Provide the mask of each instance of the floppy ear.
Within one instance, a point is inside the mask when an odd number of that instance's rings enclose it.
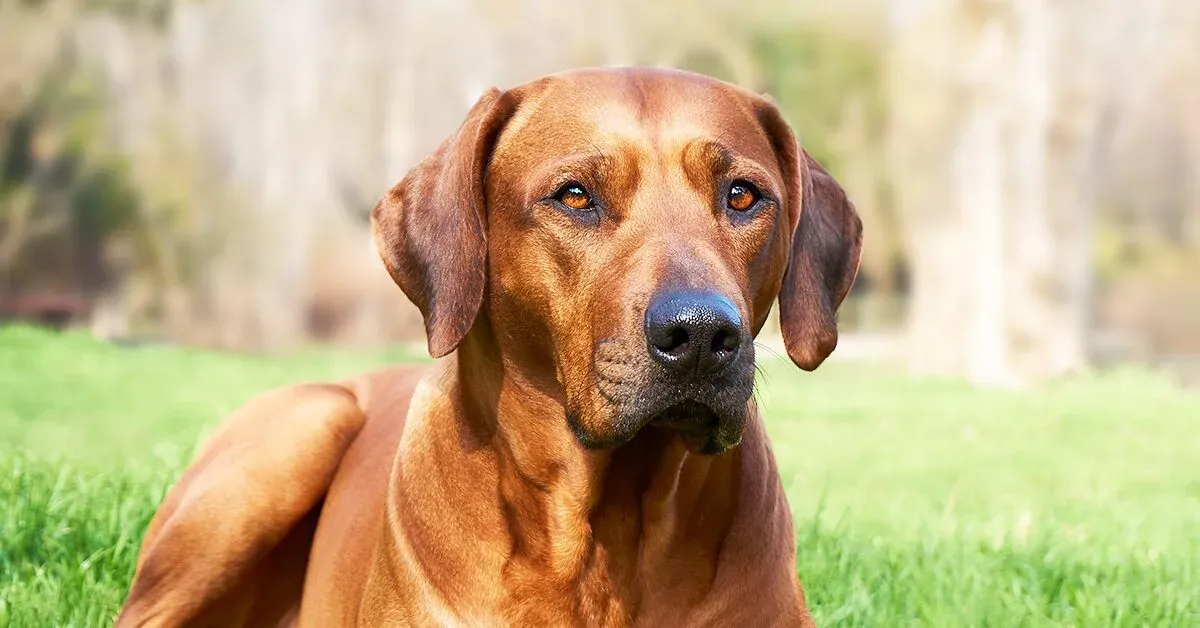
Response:
[[[862,238],[862,223],[854,207],[841,187],[823,167],[798,145],[792,132],[775,106],[767,101],[759,110],[760,119],[772,140],[788,187],[788,210],[792,232],[790,256],[779,295],[780,321],[784,341],[789,356],[796,365],[807,371],[815,370],[834,350],[838,338],[836,312],[853,284],[859,267]]]
[[[372,230],[379,253],[391,277],[421,312],[424,319],[429,353],[436,358],[452,352],[470,329],[480,309],[486,283],[486,212],[483,179],[496,138],[516,107],[516,98],[493,87],[472,107],[460,128],[386,193],[371,212]]]

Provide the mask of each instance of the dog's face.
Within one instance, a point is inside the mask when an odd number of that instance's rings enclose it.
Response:
[[[837,184],[799,148],[777,109],[769,101],[719,81],[688,73],[656,70],[587,70],[551,76],[504,93],[492,90],[472,110],[460,131],[392,190],[376,208],[373,222],[383,258],[394,278],[425,315],[431,354],[451,352],[482,311],[508,367],[531,380],[552,380],[562,390],[568,424],[584,446],[595,449],[621,445],[650,423],[680,431],[693,450],[717,454],[739,443],[754,383],[754,340],[777,297],[789,356],[804,369],[816,368],[836,344],[835,312],[857,272],[861,225]]]

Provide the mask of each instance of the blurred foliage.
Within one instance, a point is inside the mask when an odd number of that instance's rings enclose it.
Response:
[[[184,278],[195,277],[194,240],[188,230],[190,178],[181,171],[193,165],[168,130],[156,137],[151,155],[119,149],[114,140],[106,95],[93,69],[84,62],[68,29],[55,31],[47,20],[11,12],[25,20],[0,24],[0,36],[10,29],[41,45],[45,51],[40,65],[32,59],[12,59],[14,89],[0,90],[0,294],[53,293],[90,297],[102,296],[118,283],[136,285],[147,298],[140,305],[142,318],[160,318],[164,296]],[[165,27],[171,2],[167,0],[47,0],[35,9],[48,12],[51,4],[67,15],[104,15],[138,23],[152,31]],[[28,32],[44,23],[43,32]]]
[[[0,156],[0,290],[20,277],[22,269],[37,278],[40,268],[54,268],[80,280],[80,275],[92,275],[103,270],[99,252],[108,240],[129,234],[138,227],[140,209],[139,194],[130,181],[127,159],[105,148],[105,119],[101,96],[64,56],[41,79],[23,106],[13,108],[15,115],[0,120],[4,142]],[[74,268],[62,268],[62,261],[72,260]]]
[[[134,21],[150,25],[160,29],[165,28],[170,20],[173,4],[172,0],[83,0],[84,7],[90,11],[103,12],[116,16],[125,20]]]
[[[847,155],[835,137],[846,123],[845,116],[850,102],[863,102],[867,129],[870,137],[879,139],[886,121],[886,110],[882,95],[881,43],[806,21],[767,24],[748,38],[763,66],[764,90],[778,101],[806,149],[835,175],[842,170],[843,159],[863,157]]]
[[[850,157],[839,143],[837,135],[846,124],[847,111],[852,103],[861,103],[869,136],[878,142],[886,123],[887,110],[883,99],[882,66],[882,41],[850,32],[800,16],[790,16],[773,21],[756,22],[739,33],[757,64],[755,80],[759,83],[744,86],[767,95],[777,102],[807,151],[835,174],[842,170],[843,160]],[[679,64],[687,69],[734,82],[739,80],[719,49],[699,48],[682,58]]]
[[[1131,233],[1129,229],[1119,224],[1102,223],[1097,228],[1094,240],[1094,260],[1097,279],[1103,284],[1137,276],[1149,279],[1168,279],[1193,280],[1200,275],[1200,251],[1191,249],[1165,237]]]

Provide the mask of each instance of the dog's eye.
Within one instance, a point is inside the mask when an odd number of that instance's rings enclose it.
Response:
[[[586,210],[592,208],[593,204],[592,199],[585,189],[578,183],[570,182],[561,187],[555,196],[555,199],[566,207],[576,210]]]
[[[730,209],[741,212],[746,211],[753,207],[759,200],[761,196],[758,190],[750,183],[743,181],[735,181],[731,186],[729,191],[727,203]]]

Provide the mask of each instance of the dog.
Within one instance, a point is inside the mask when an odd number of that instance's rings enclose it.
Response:
[[[862,224],[839,184],[803,149],[771,99],[703,75],[662,68],[587,68],[552,74],[505,91],[492,88],[471,108],[460,128],[383,196],[372,211],[372,232],[386,270],[422,314],[432,366],[390,368],[341,382],[297,385],[264,393],[227,416],[166,496],[147,529],[118,626],[570,626],[811,626],[812,620],[797,573],[793,520],[753,395],[756,338],[776,300],[787,356],[804,371],[816,369],[837,345],[836,311],[857,277]]]

